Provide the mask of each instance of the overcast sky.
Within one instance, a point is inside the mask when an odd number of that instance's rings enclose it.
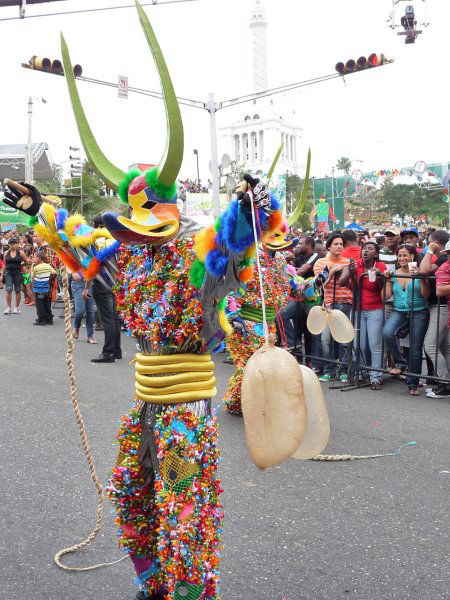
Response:
[[[276,97],[286,111],[295,110],[297,124],[304,129],[304,143],[298,153],[306,157],[308,144],[312,149],[312,175],[328,175],[339,156],[349,156],[363,170],[399,168],[423,160],[429,163],[450,160],[450,132],[447,113],[449,78],[446,47],[450,17],[450,0],[415,0],[416,13],[425,9],[431,23],[414,45],[408,45],[385,23],[392,8],[392,0],[263,0],[268,22],[269,86],[281,85],[333,72],[337,61],[383,51],[395,64],[346,77],[346,86],[341,78]],[[47,141],[55,163],[68,159],[68,145],[80,145],[64,79],[20,68],[33,54],[60,58],[59,31],[63,31],[74,63],[81,63],[84,75],[116,82],[119,74],[128,76],[130,85],[160,91],[154,64],[134,8],[112,11],[0,22],[1,55],[0,144],[27,142],[27,96],[44,96],[49,103],[34,105],[32,141]],[[145,7],[165,56],[178,95],[205,101],[209,92],[215,92],[218,101],[250,92],[250,53],[249,18],[255,0],[200,0],[191,2]],[[165,143],[165,122],[162,101],[131,94],[127,100],[117,98],[117,90],[79,82],[78,87],[96,139],[107,156],[123,170],[135,162],[159,162]],[[196,177],[194,147],[199,149],[201,179],[209,177],[209,121],[207,112],[182,106],[185,135],[185,157],[180,175]],[[26,8],[29,14],[128,4],[131,0],[70,0]],[[228,109],[217,112],[218,126],[225,125],[237,115]],[[17,8],[2,8],[0,18],[17,15]],[[237,112],[245,112],[245,103]]]

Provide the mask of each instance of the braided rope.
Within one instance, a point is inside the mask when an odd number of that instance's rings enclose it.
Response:
[[[83,419],[79,407],[77,396],[77,387],[73,362],[73,355],[74,343],[72,335],[71,320],[71,304],[69,292],[68,276],[66,268],[63,264],[61,268],[63,285],[64,301],[65,334],[67,342],[66,360],[70,382],[72,407],[74,411],[83,447],[91,476],[97,491],[97,520],[95,528],[85,540],[77,544],[59,551],[54,555],[54,563],[63,570],[80,572],[81,571],[88,571],[115,564],[127,558],[127,554],[114,562],[102,563],[87,567],[69,567],[61,563],[60,559],[63,555],[76,552],[90,544],[101,530],[103,513],[103,490],[96,473],[93,457],[88,442]]]
[[[347,454],[339,455],[318,455],[308,460],[319,461],[347,461],[367,459],[372,459],[389,456],[394,456],[399,455],[402,448],[408,446],[415,446],[417,445],[415,441],[407,442],[395,450],[396,451],[381,454],[365,455],[351,455]]]

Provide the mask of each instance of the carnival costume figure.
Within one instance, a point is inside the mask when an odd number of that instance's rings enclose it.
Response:
[[[258,348],[262,346],[264,342],[263,320],[259,282],[254,278],[234,293],[234,302],[237,306],[237,310],[230,314],[229,320],[233,327],[233,331],[226,339],[226,347],[235,365],[236,370],[231,377],[224,398],[224,403],[226,411],[231,414],[242,415],[241,404],[241,388],[243,373],[248,360]],[[269,333],[276,335],[276,317],[277,311],[283,308],[287,302],[290,291],[290,280],[284,255],[280,253],[274,253],[269,251],[260,259],[263,275],[263,287],[266,300],[265,310]]]
[[[202,600],[219,598],[219,567],[222,508],[219,501],[220,482],[217,476],[217,424],[210,400],[216,393],[213,361],[208,353],[226,336],[221,326],[229,327],[223,310],[227,295],[253,275],[252,258],[255,248],[251,211],[252,201],[260,223],[262,235],[269,235],[279,227],[281,216],[277,201],[269,196],[264,186],[247,175],[239,188],[238,197],[213,226],[201,231],[193,221],[180,216],[176,202],[176,182],[183,155],[183,130],[180,112],[168,71],[158,43],[145,13],[137,3],[140,21],[159,71],[166,108],[168,131],[166,150],[159,166],[143,174],[138,171],[123,173],[106,158],[95,141],[80,101],[66,44],[62,38],[62,52],[66,79],[80,134],[87,156],[104,181],[117,190],[120,197],[130,208],[130,218],[107,213],[103,215],[104,225],[117,241],[113,246],[114,258],[118,244],[122,243],[118,275],[109,269],[111,255],[106,257],[93,252],[83,264],[83,258],[72,265],[70,261],[75,252],[72,236],[64,237],[47,214],[47,205],[39,206],[38,193],[29,186],[37,199],[31,213],[44,219],[45,236],[73,271],[81,268],[86,281],[94,276],[117,275],[115,289],[118,308],[130,334],[136,337],[140,350],[135,359],[135,397],[131,412],[124,418],[118,435],[119,453],[107,491],[116,509],[119,541],[134,563],[139,587],[138,598],[152,598]],[[22,201],[18,194],[12,202],[16,208]]]
[[[118,434],[119,454],[106,492],[116,509],[119,541],[134,563],[139,589],[136,599],[191,600],[218,599],[222,509],[219,499],[217,421],[210,402],[216,393],[213,361],[207,351],[216,347],[232,329],[224,314],[228,294],[253,278],[253,259],[258,241],[278,231],[283,219],[276,199],[270,197],[263,184],[247,175],[238,188],[238,197],[213,225],[201,231],[196,223],[180,215],[176,203],[176,182],[183,155],[183,130],[179,108],[164,57],[145,13],[136,1],[139,18],[160,75],[169,131],[165,153],[158,166],[142,175],[138,170],[125,174],[108,160],[100,149],[89,126],[77,90],[69,54],[63,37],[61,43],[65,75],[82,143],[91,164],[107,184],[116,190],[129,209],[129,218],[106,212],[102,222],[116,241],[99,250],[94,242],[98,234],[79,219],[49,208],[33,186],[25,184],[21,191],[14,185],[6,195],[10,204],[39,220],[39,228],[66,266],[82,273],[87,282],[95,277],[108,286],[114,284],[118,307],[129,333],[135,336],[140,350],[135,356],[135,398],[130,413],[124,417]],[[264,467],[285,460],[306,441],[309,449],[302,458],[310,458],[323,448],[309,443],[320,422],[308,402],[308,423],[301,373],[291,355],[278,348],[259,350],[276,357],[274,362],[284,370],[275,406],[272,393],[261,403],[261,396],[250,396],[250,416],[257,413],[255,444],[249,446],[250,455],[259,443],[261,427],[276,440],[273,445],[264,444],[263,454],[269,452],[270,460],[254,463]],[[271,423],[260,418],[267,408],[276,409],[283,418],[283,440],[269,430]],[[255,240],[253,215],[259,224]],[[308,401],[319,394],[309,394]],[[258,368],[259,380],[263,371]]]

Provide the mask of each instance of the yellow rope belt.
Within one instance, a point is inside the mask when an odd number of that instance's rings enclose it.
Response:
[[[217,391],[215,386],[216,380],[214,376],[214,365],[209,354],[188,354],[160,355],[152,356],[139,353],[135,355],[135,389],[136,397],[143,401],[156,404],[173,404],[189,402],[210,398],[216,395]]]

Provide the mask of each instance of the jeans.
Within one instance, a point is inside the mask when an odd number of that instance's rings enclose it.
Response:
[[[51,324],[53,323],[53,316],[51,306],[51,292],[35,292],[35,304],[37,316],[37,321],[39,322]]]
[[[72,280],[71,286],[72,296],[74,301],[75,309],[74,329],[80,329],[83,316],[86,312],[87,339],[92,338],[94,334],[93,326],[94,322],[94,301],[92,293],[92,284],[89,288],[89,295],[86,300],[82,297],[83,289],[84,291],[85,282],[81,280],[79,281]]]
[[[107,288],[97,280],[94,280],[92,289],[94,298],[100,318],[104,328],[105,340],[102,352],[104,354],[121,354],[121,350],[120,335],[121,331],[120,326],[120,320],[117,311],[115,297],[112,291]]]
[[[413,311],[411,323],[409,323],[410,329],[409,368],[410,372],[420,374],[422,369],[422,363],[423,345],[430,318],[428,307],[424,309]],[[392,312],[383,329],[383,335],[385,343],[392,355],[397,366],[404,368],[408,368],[408,364],[402,354],[396,332],[403,326],[409,322],[410,313],[405,311],[398,311],[394,309]],[[419,381],[419,376],[406,376],[406,382],[409,387],[414,387],[418,385]]]
[[[292,347],[297,344],[301,343],[301,331],[298,325],[299,323],[299,317],[302,307],[298,306],[301,303],[294,301],[290,301],[280,313],[282,320],[288,346]]]
[[[428,328],[424,342],[424,348],[425,352],[429,357],[433,363],[434,369],[434,374],[441,379],[448,379],[449,375],[450,359],[450,331],[447,327],[448,313],[448,308],[446,303],[442,303],[439,308],[438,304],[430,306],[430,319]],[[438,308],[439,310],[439,329],[437,332],[437,324]],[[436,359],[436,347],[437,349],[437,362]]]
[[[329,327],[327,326],[321,335],[322,353],[324,359],[339,360],[339,366],[334,363],[328,363],[324,362],[324,374],[328,374],[332,377],[336,376],[337,365],[341,374],[347,374],[348,368],[348,355],[351,350],[351,344],[340,344],[332,338]],[[332,308],[342,311],[347,316],[350,318],[352,305],[348,303],[343,304],[333,303]]]
[[[21,293],[21,288],[23,281],[23,276],[22,271],[18,270],[5,270],[4,275],[4,280],[6,291],[12,291],[14,287],[15,293]]]
[[[383,309],[361,311],[360,334],[360,364],[365,364],[370,365],[375,368],[382,368],[382,343],[383,321]],[[377,383],[381,382],[381,372],[374,371],[370,371],[370,379],[371,383]],[[367,358],[367,349],[370,349],[370,363],[366,362]],[[355,337],[354,344],[355,350],[357,346],[357,340]]]

